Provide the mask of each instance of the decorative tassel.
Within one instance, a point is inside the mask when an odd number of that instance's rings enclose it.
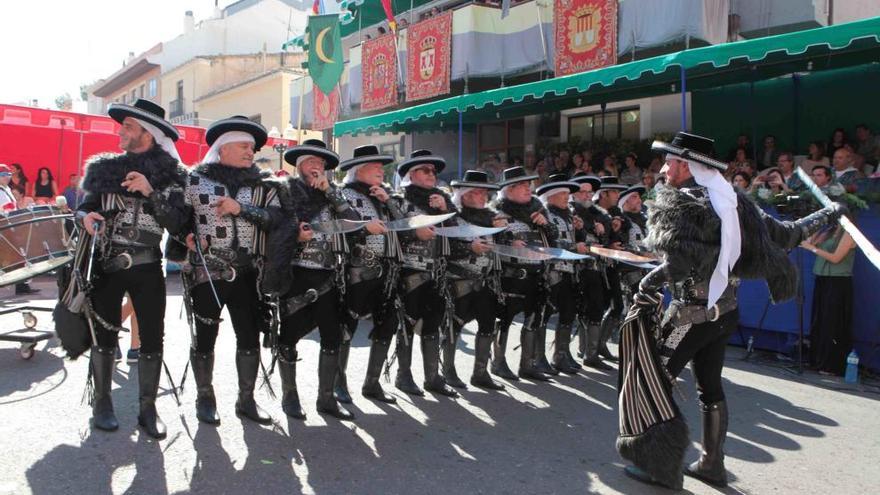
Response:
[[[179,390],[182,395],[184,392],[184,386],[188,373],[188,371],[190,367],[190,362],[188,359],[183,373],[181,378],[181,382],[179,386]]]
[[[260,366],[263,376],[263,383],[261,386],[261,388],[265,387],[270,398],[276,399],[277,397],[272,386],[270,381],[269,376],[265,367],[263,364],[261,357],[259,358]]]
[[[171,386],[171,391],[174,397],[178,407],[180,407],[181,403],[178,395],[177,388],[174,383],[169,369],[166,362],[162,359],[162,364],[167,378]]]
[[[93,406],[94,402],[94,396],[95,388],[94,390],[93,371],[93,364],[91,360],[89,362],[89,367],[86,384],[81,402],[82,405],[86,405]]]

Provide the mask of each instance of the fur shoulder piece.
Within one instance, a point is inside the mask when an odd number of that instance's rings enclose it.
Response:
[[[131,196],[135,195],[122,188],[121,184],[128,173],[133,171],[141,173],[147,178],[154,189],[161,190],[173,185],[184,187],[186,183],[187,169],[160,147],[155,146],[146,152],[138,154],[126,153],[102,153],[90,157],[86,164],[82,187],[85,191],[95,194],[109,193]]]
[[[240,168],[225,166],[219,163],[204,163],[195,167],[192,171],[207,178],[221,183],[232,189],[238,189],[244,186],[253,187],[272,177],[272,172],[262,170],[255,165],[248,168]]]

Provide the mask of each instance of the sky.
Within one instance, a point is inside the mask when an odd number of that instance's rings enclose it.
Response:
[[[80,86],[110,75],[119,69],[130,51],[138,55],[158,43],[172,39],[182,33],[185,10],[192,10],[197,22],[213,15],[214,0],[26,0],[22,1],[1,1],[0,8],[0,62],[3,76],[0,85],[0,103],[19,103],[37,99],[40,107],[54,107],[54,98],[67,92],[74,98],[74,110],[85,111],[85,103],[77,104]],[[219,0],[220,8],[230,4],[233,0]]]

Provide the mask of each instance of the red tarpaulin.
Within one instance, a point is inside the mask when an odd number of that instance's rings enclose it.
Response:
[[[452,11],[447,11],[442,14],[415,24],[407,29],[407,76],[406,97],[407,101],[416,101],[450,93],[451,40],[452,30]]]
[[[325,95],[316,84],[313,86],[314,108],[313,130],[324,130],[332,127],[338,119],[339,103],[339,91],[337,85],[329,95]]]
[[[362,79],[362,96],[361,111],[375,110],[395,105],[398,101],[397,90],[397,60],[395,34],[388,34],[373,40],[364,41],[362,55],[363,74]]]
[[[555,38],[555,73],[557,77],[616,64],[617,16],[618,0],[556,0],[554,14]]]

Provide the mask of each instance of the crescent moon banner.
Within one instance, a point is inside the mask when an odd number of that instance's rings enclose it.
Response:
[[[555,61],[555,77],[596,69],[615,64],[616,60],[618,0],[556,0],[554,8],[555,43],[556,50]]]
[[[407,29],[407,74],[406,97],[407,101],[416,101],[450,93],[451,44],[452,32],[452,12],[451,10],[413,25]]]
[[[308,70],[315,86],[321,90],[325,95],[331,93],[339,81],[344,67],[344,59],[343,48],[341,40],[340,23],[338,14],[327,14],[329,15],[308,16]]]
[[[380,109],[396,105],[398,101],[397,83],[398,79],[398,71],[395,34],[390,33],[375,39],[365,41],[362,50],[362,65],[363,69],[362,82],[362,95],[361,110],[366,111]]]

